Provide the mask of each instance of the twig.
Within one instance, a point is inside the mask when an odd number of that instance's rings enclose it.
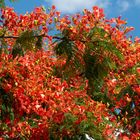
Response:
[[[17,39],[21,37],[19,36],[7,36],[1,35],[0,38],[6,38],[6,39],[10,38]],[[41,35],[37,35],[31,36],[36,38],[41,37],[48,37],[49,39],[49,36],[44,34],[39,34]],[[53,39],[63,39],[63,38],[55,36],[52,36]]]

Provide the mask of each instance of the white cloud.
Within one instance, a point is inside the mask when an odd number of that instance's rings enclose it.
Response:
[[[67,13],[71,13],[80,11],[86,8],[89,9],[90,9],[95,5],[99,5],[97,6],[105,8],[107,7],[109,3],[108,0],[52,0],[52,1],[51,3],[56,6],[59,11]]]
[[[134,1],[136,5],[139,4],[140,4],[140,0],[134,0]]]
[[[126,1],[128,0],[125,0],[121,1],[123,0],[118,0],[117,3],[119,10],[119,12],[123,12],[127,11],[130,7],[130,2]]]

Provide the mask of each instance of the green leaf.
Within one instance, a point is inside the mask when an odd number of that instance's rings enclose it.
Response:
[[[113,45],[107,41],[103,40],[105,41],[100,41],[99,44],[99,46],[103,46],[105,50],[107,50],[113,54],[115,54],[119,59],[123,60],[123,54],[118,50],[120,49],[118,49]]]
[[[29,119],[28,122],[30,126],[34,128],[39,126],[37,124],[37,123],[31,119]]]
[[[75,101],[77,105],[85,105],[84,99],[82,98],[75,98]]]
[[[30,31],[26,30],[28,31],[23,32],[16,41],[16,42],[13,48],[12,53],[13,57],[16,57],[17,55],[21,56],[25,54],[24,53],[28,50],[35,51],[42,48],[42,36],[38,36],[38,32],[36,31]]]
[[[98,27],[94,27],[94,28],[90,30],[89,34],[86,36],[89,38],[95,38],[96,35],[100,35],[100,37],[104,37],[105,33],[106,33],[104,29]]]
[[[10,119],[13,124],[14,118],[14,113],[13,112],[14,111],[10,112]]]
[[[86,112],[88,118],[89,118],[93,117],[93,113],[91,112]]]
[[[77,119],[75,116],[70,113],[66,113],[65,115],[65,119],[67,123],[72,123],[76,121]]]
[[[4,8],[5,6],[5,1],[4,0],[0,0],[0,8]]]
[[[6,107],[4,103],[2,106],[2,111],[6,112]]]

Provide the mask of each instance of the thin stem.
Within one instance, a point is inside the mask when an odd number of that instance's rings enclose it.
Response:
[[[21,36],[6,36],[2,35],[1,37],[0,35],[0,38],[11,38],[16,39],[20,37]],[[49,39],[49,36],[44,34],[39,34],[41,35],[35,35],[31,37],[37,37],[35,38],[42,37],[48,37]],[[55,36],[51,37],[54,39],[62,39],[62,38]]]

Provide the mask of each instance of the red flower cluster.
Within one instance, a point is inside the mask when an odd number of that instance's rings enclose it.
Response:
[[[86,133],[98,139],[102,137],[105,139],[116,139],[115,133],[116,129],[120,130],[118,138],[123,140],[128,139],[133,140],[137,140],[140,136],[139,130],[140,122],[139,118],[140,114],[140,82],[140,45],[139,40],[137,37],[134,42],[125,35],[135,28],[131,27],[125,27],[126,21],[122,20],[121,17],[109,19],[105,19],[103,10],[95,6],[91,12],[85,9],[83,15],[77,14],[71,17],[60,17],[60,13],[56,11],[54,5],[47,14],[43,7],[36,8],[33,12],[22,15],[17,15],[12,8],[8,8],[2,9],[1,23],[0,30],[2,41],[8,44],[8,48],[6,49],[2,48],[0,56],[0,90],[1,94],[0,101],[0,110],[2,114],[2,131],[0,132],[2,139],[6,138],[27,139],[49,139],[53,136],[54,139],[67,137],[72,138],[76,135],[80,135]],[[36,33],[33,37],[35,38],[40,37],[48,38],[47,51],[45,49],[34,51],[27,51],[23,53],[23,56],[12,57],[11,51],[16,43],[16,39],[20,38],[20,35],[27,31],[33,31]],[[61,32],[62,37],[49,35],[49,29],[53,27]],[[99,95],[103,97],[101,101],[94,100],[89,96],[88,92],[91,88],[94,96]],[[61,56],[55,54],[54,49],[60,42],[62,46],[59,51]],[[102,84],[95,87],[90,82],[95,80],[100,81]],[[91,71],[96,68],[96,65],[101,66],[96,69],[94,77],[89,77]],[[108,72],[106,75],[97,80],[96,77],[101,75],[102,71]],[[95,88],[99,88],[98,93],[94,92]],[[79,67],[74,66],[76,62]],[[67,77],[63,78],[66,72]],[[107,60],[107,65],[103,65]],[[66,47],[64,51],[60,50]],[[97,129],[99,133],[96,135]],[[69,52],[72,50],[76,52]],[[93,68],[90,67],[92,64]],[[45,40],[43,40],[45,45]]]

